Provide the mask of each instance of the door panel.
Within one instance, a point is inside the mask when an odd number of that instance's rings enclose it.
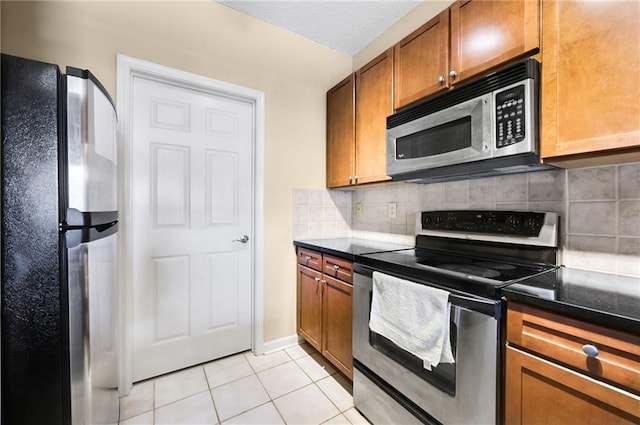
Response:
[[[189,183],[190,169],[190,147],[151,143],[151,157],[152,179],[151,183],[152,209],[155,225],[171,227],[180,226],[189,227],[190,193]]]
[[[189,337],[189,294],[191,285],[189,261],[189,256],[175,256],[162,258],[152,258],[153,268],[153,291],[154,333],[153,342],[156,343],[173,339]]]
[[[247,102],[195,91],[159,82],[135,78],[133,86],[133,186],[134,344],[133,374],[136,381],[218,358],[251,348],[252,189],[253,104]],[[250,236],[247,244],[235,241],[245,234]]]

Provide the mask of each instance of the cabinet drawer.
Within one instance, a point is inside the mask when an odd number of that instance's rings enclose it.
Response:
[[[325,254],[323,262],[323,268],[322,270],[325,275],[333,277],[341,280],[345,282],[352,283],[353,279],[353,263],[347,260],[346,260],[326,255]]]
[[[521,304],[510,302],[507,315],[507,339],[509,343],[539,354],[545,357],[582,371],[592,376],[627,388],[636,393],[640,393],[640,337],[629,333],[613,330]],[[589,357],[584,351],[597,349],[597,355]]]
[[[320,271],[322,271],[322,254],[314,251],[299,247],[297,256],[298,258],[298,263],[307,267]]]

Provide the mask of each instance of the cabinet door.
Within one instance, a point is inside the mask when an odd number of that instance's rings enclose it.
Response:
[[[335,366],[343,373],[347,376],[352,379],[353,370],[352,365],[353,356],[352,351],[352,286],[331,277],[325,275],[324,279],[326,283],[324,294],[324,326],[322,354]]]
[[[495,1],[473,0],[460,0],[451,6],[451,70],[458,75],[452,78],[452,85],[512,59],[526,56],[540,47],[539,39],[540,27],[539,23],[540,5],[539,0],[505,0]]]
[[[389,49],[356,72],[356,80],[356,167],[357,183],[378,182],[391,179],[386,175],[386,117],[393,113],[392,93],[393,89],[393,49]]]
[[[316,271],[300,265],[297,265],[297,322],[298,334],[302,336],[309,344],[319,351],[322,351],[321,337],[322,339],[322,282],[321,284],[322,274]]]
[[[355,106],[354,97],[355,79],[353,74],[327,92],[327,137],[326,170],[327,188],[338,187],[350,185],[355,174],[355,136],[354,132],[355,122]]]
[[[625,148],[638,148],[640,144],[640,80],[638,71],[640,67],[640,1],[543,1],[542,100],[541,156],[548,162],[571,159],[570,155],[583,154],[614,155]],[[636,156],[630,160],[639,160],[640,156],[636,150]]]
[[[395,45],[394,71],[394,105],[396,109],[405,106],[429,95],[449,87],[447,75],[449,71],[448,63],[449,51],[449,10],[447,9],[429,21]]]
[[[578,373],[513,348],[507,346],[505,397],[505,423],[512,425],[529,424],[583,424],[588,425],[617,424],[640,424],[640,397],[587,377]]]

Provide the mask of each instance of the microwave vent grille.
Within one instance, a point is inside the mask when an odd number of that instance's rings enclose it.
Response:
[[[392,115],[387,118],[387,129],[393,128],[406,123],[446,108],[480,96],[529,78],[533,79],[537,91],[537,83],[539,71],[539,63],[533,59],[529,58],[510,67],[489,74],[480,79],[474,81],[455,88],[442,94],[406,108]]]

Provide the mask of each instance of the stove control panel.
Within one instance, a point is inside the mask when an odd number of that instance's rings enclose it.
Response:
[[[538,236],[544,223],[545,214],[537,212],[503,211],[490,211],[459,210],[455,211],[430,211],[422,212],[421,221],[423,230],[434,230],[479,233],[505,235]]]

